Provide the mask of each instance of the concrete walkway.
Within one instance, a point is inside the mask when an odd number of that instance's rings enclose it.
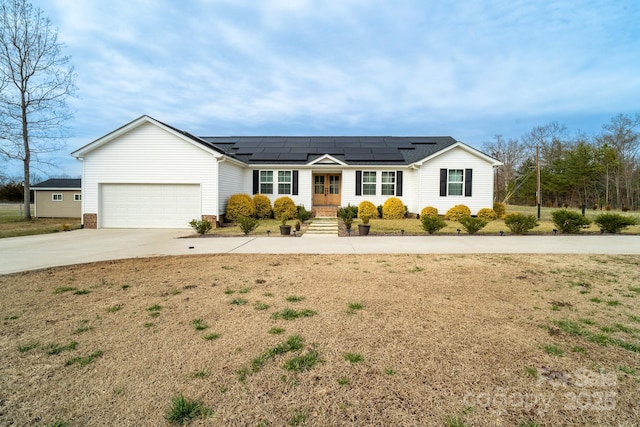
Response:
[[[194,237],[190,230],[148,230],[108,229],[92,230],[84,229],[69,232],[42,235],[0,239],[0,274],[5,274],[43,268],[106,260],[167,255],[209,254],[220,253],[255,254],[421,254],[437,253],[444,254],[484,253],[523,254],[627,254],[640,255],[640,236],[619,235],[557,236],[404,236],[339,237],[335,235],[308,235],[304,238],[275,236],[219,237]]]

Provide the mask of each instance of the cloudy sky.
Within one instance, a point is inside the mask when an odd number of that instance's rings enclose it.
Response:
[[[49,175],[80,175],[80,166],[68,153],[144,114],[199,136],[229,135],[450,135],[477,148],[497,134],[518,138],[535,127],[556,120],[574,132],[595,133],[615,115],[640,113],[640,4],[639,0],[493,1],[469,0],[84,0],[32,0],[54,23],[77,72],[78,97],[70,101],[76,117],[69,123],[73,136],[56,159],[61,168],[49,171]]]

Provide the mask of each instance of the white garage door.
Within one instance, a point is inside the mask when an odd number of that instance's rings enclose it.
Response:
[[[101,204],[100,227],[107,228],[189,228],[188,222],[194,219],[201,219],[201,194],[199,185],[161,184],[101,184]]]

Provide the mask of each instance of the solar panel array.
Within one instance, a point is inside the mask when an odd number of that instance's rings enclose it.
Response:
[[[224,144],[230,148],[230,152],[239,156],[249,156],[248,161],[280,161],[299,162],[308,160],[309,156],[326,154],[336,156],[342,156],[346,162],[401,162],[406,161],[400,150],[414,150],[417,144],[437,144],[437,138],[431,137],[362,137],[354,136],[332,137],[298,137],[288,136],[286,137],[210,137],[205,139],[209,142],[215,144]]]

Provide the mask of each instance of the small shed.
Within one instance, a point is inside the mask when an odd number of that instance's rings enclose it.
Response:
[[[40,183],[30,186],[34,193],[34,216],[41,218],[80,218],[82,209],[81,179],[65,179],[49,179]]]

